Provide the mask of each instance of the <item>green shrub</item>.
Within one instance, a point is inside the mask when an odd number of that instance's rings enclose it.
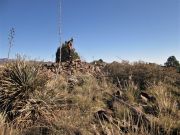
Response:
[[[61,62],[65,62],[69,60],[69,56],[67,42],[66,42],[62,45],[61,50]],[[72,60],[79,59],[80,58],[78,54],[75,50],[72,50]],[[59,46],[56,52],[56,63],[60,62],[60,48]]]
[[[165,64],[166,67],[178,67],[180,65],[178,60],[177,60],[175,56],[170,56],[167,60],[167,62]]]

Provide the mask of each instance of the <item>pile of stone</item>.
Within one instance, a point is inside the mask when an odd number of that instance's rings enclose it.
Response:
[[[54,63],[46,63],[42,65],[42,70],[44,70],[48,72],[51,72],[57,74],[57,73],[59,74],[64,73],[68,75],[71,75],[75,73],[89,73],[93,75],[101,75],[102,73],[102,69],[103,69],[105,65],[93,64],[89,64],[91,63],[84,62],[79,59],[78,59],[76,60],[75,60],[71,62],[67,61],[68,62]]]

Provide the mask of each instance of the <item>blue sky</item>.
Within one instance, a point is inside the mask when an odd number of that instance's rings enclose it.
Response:
[[[136,61],[141,60],[149,62],[154,62],[163,64],[169,56],[174,55],[180,60],[180,0],[62,0],[62,40],[64,41],[74,37],[74,46],[84,60],[90,61],[101,58],[109,62],[116,60],[117,61],[123,59],[123,60]],[[15,57],[15,53],[24,54],[29,57],[41,60],[54,60],[56,50],[59,44],[58,35],[58,0],[0,0],[0,57],[2,58],[7,57],[8,49],[8,34],[10,29],[14,27],[16,32],[14,45],[11,52],[11,58]]]

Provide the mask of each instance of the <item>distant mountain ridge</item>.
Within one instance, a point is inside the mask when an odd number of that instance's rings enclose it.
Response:
[[[1,58],[0,59],[0,64],[2,64],[8,61],[14,61],[15,59]],[[37,62],[45,64],[52,64],[54,62],[50,61],[35,61]],[[30,59],[30,61],[31,61],[31,60]],[[33,61],[33,60],[32,59],[32,61]]]
[[[8,58],[0,58],[0,64],[2,64],[8,61]]]

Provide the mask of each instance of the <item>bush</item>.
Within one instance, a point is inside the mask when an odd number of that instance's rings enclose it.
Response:
[[[69,56],[67,42],[66,42],[62,45],[61,50],[61,62],[64,62],[69,61]],[[77,52],[74,51],[76,50],[72,50],[72,60],[79,59],[80,58]],[[56,52],[56,63],[60,62],[60,48],[59,46]]]
[[[176,71],[174,68],[170,68],[162,67],[158,65],[154,64],[149,64],[141,62],[137,62],[133,64],[129,64],[128,62],[117,63],[119,62],[114,62],[110,64],[109,64],[105,67],[105,71],[109,72],[112,77],[114,83],[119,83],[118,80],[118,78],[120,82],[122,87],[124,87],[129,80],[131,80],[137,85],[138,85],[141,90],[144,90],[150,86],[157,84],[160,82],[166,82],[167,84],[171,84],[175,86],[180,86],[180,76]]]
[[[170,56],[167,60],[167,62],[165,64],[166,67],[178,67],[179,66],[179,62],[176,58],[175,56]]]
[[[30,62],[28,62],[21,58],[19,58],[19,59],[13,62],[8,63],[5,67],[0,78],[0,86],[1,84],[0,91],[0,110],[5,116],[6,121],[11,121],[15,119],[20,114],[19,110],[20,110],[26,105],[28,101],[35,91],[43,88],[46,82],[46,77],[40,77],[39,67],[36,63]]]

